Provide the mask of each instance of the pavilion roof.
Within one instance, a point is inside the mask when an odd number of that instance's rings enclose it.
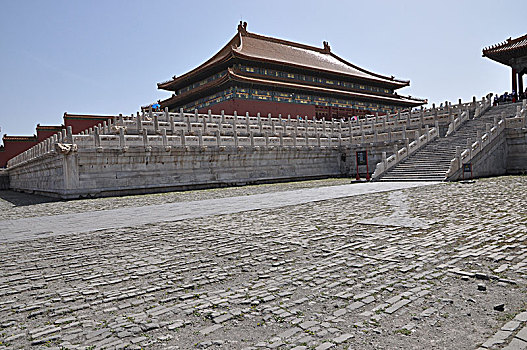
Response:
[[[379,83],[394,88],[399,88],[409,85],[409,81],[404,81],[374,73],[350,63],[331,52],[330,45],[326,41],[321,48],[251,33],[246,30],[246,24],[239,24],[237,34],[213,57],[193,70],[179,77],[174,76],[172,80],[158,84],[158,88],[174,91],[188,84],[198,75],[220,64],[235,58],[266,63],[271,63],[316,71]]]
[[[511,59],[516,58],[523,57],[527,56],[527,34],[520,37],[514,39],[510,38],[503,42],[483,49],[483,57],[487,57],[498,62],[502,63],[506,65],[511,65]]]

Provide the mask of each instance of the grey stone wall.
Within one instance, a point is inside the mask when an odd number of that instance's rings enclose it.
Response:
[[[507,166],[507,150],[506,133],[503,133],[489,144],[484,152],[482,152],[475,157],[471,161],[473,165],[473,176],[478,178],[483,177],[497,176],[506,174]]]
[[[527,129],[509,129],[504,132],[494,140],[481,152],[471,160],[472,168],[472,176],[475,178],[497,176],[511,174],[527,174]],[[466,172],[463,174],[461,169],[449,179],[453,181],[463,179],[463,175],[466,180],[470,177],[470,173]]]
[[[341,152],[338,147],[324,148],[310,148],[306,147],[292,148],[278,147],[274,148],[226,147],[213,148],[179,147],[166,151],[162,148],[154,148],[150,151],[138,147],[129,149],[125,152],[114,149],[105,149],[101,151],[80,150],[66,155],[60,153],[32,163],[11,170],[12,187],[18,190],[44,194],[65,198],[74,198],[84,196],[104,196],[120,194],[141,193],[184,189],[226,186],[267,182],[342,176],[341,165]]]
[[[27,162],[22,165],[13,167],[8,169],[10,181],[10,188],[20,191],[61,197],[59,194],[64,190],[64,156],[61,154],[55,154],[55,155],[38,158]]]
[[[9,189],[9,175],[7,171],[3,169],[0,169],[0,190],[5,190]]]
[[[527,129],[514,129],[512,130],[507,130],[507,174],[527,174]]]

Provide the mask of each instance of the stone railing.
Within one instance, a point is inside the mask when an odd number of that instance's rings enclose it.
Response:
[[[469,138],[468,143],[468,147],[464,150],[459,146],[456,147],[456,156],[451,160],[449,169],[446,173],[445,178],[449,178],[462,168],[463,164],[466,164],[502,133],[505,129],[505,120],[501,118],[495,125],[491,127],[491,124],[487,124],[487,131],[484,135],[480,136],[478,131],[478,137],[477,135],[476,140],[473,144]]]
[[[463,150],[459,145],[456,149],[456,156],[451,161],[449,169],[446,174],[446,178],[453,176],[456,172],[460,170],[464,163],[468,163],[472,159],[503,132],[507,129],[519,128],[523,128],[527,127],[527,100],[524,100],[522,106],[517,106],[516,116],[511,118],[506,118],[506,115],[502,113],[502,117],[499,121],[495,118],[493,127],[490,123],[486,124],[486,133],[482,135],[478,130],[475,142],[469,139],[467,141],[467,148]]]
[[[427,126],[424,133],[411,143],[408,139],[405,139],[406,146],[398,150],[392,155],[390,157],[386,157],[386,152],[382,152],[382,160],[377,164],[374,172],[372,176],[373,180],[379,179],[383,175],[389,170],[411,155],[431,141],[439,137],[439,128],[437,124],[434,128],[430,129]]]
[[[506,127],[507,129],[512,128],[520,128],[527,127],[527,99],[523,99],[522,106],[517,106],[517,108],[516,113],[514,118],[507,118],[505,119],[506,123]]]
[[[9,160],[8,168],[23,162],[58,152],[65,153],[71,152],[77,147],[94,147],[99,150],[107,147],[125,150],[129,147],[134,147],[141,144],[147,149],[153,144],[168,148],[180,146],[243,146],[247,145],[262,146],[302,146],[323,147],[341,145],[345,146],[397,141],[406,138],[429,124],[436,125],[460,114],[463,108],[477,108],[479,103],[474,98],[472,102],[453,105],[447,102],[444,107],[424,109],[414,112],[400,112],[381,116],[377,115],[354,121],[350,120],[323,120],[286,117],[273,118],[270,114],[263,118],[259,113],[255,116],[238,116],[236,112],[232,115],[205,113],[169,113],[167,109],[161,112],[149,111],[129,116],[120,115],[76,135],[74,143],[70,128],[54,135],[35,146]]]
[[[449,136],[450,135],[456,131],[468,120],[469,120],[469,112],[468,110],[464,112],[462,112],[462,113],[459,117],[455,118],[450,122],[447,132],[445,136]]]
[[[446,136],[450,135],[456,131],[469,119],[470,113],[470,109],[468,108],[463,112],[456,119],[454,116],[449,124],[448,129]],[[492,106],[491,97],[485,98],[484,96],[481,101],[477,102],[474,112],[474,119],[479,117],[484,113]]]
[[[72,130],[71,125],[67,128],[58,133],[53,135],[22,153],[8,160],[7,165],[8,168],[28,161],[34,159],[50,155],[54,155],[58,153],[68,153],[74,150],[73,139]]]
[[[148,134],[147,129],[142,129],[141,134],[129,135],[125,134],[125,129],[115,126],[111,121],[92,128],[89,132],[76,135],[71,135],[71,127],[54,135],[26,151],[9,160],[8,167],[13,167],[40,158],[61,153],[65,154],[82,150],[91,150],[97,152],[110,149],[125,152],[132,148],[142,148],[148,152],[154,148],[163,149],[168,152],[173,148],[182,147],[286,147],[317,147],[321,148],[342,147],[358,147],[365,143],[371,144],[397,141],[407,136],[405,131],[389,131],[385,133],[363,134],[359,136],[318,132],[312,134],[304,133],[298,133],[287,134],[278,132],[278,128],[260,133],[251,132],[247,133],[239,133],[235,131],[231,134],[222,133],[218,130],[211,134],[205,134],[200,128],[196,131],[181,130],[171,135],[167,134],[167,129],[161,128],[158,134]],[[109,133],[113,128],[117,129],[118,134]]]
[[[251,125],[274,125],[280,127],[321,128],[324,124],[326,128],[340,128],[344,132],[348,131],[355,135],[367,132],[401,129],[402,127],[420,129],[425,125],[434,126],[436,121],[442,124],[447,124],[455,117],[459,117],[464,109],[472,111],[478,108],[486,98],[479,102],[474,97],[472,102],[463,103],[460,99],[457,106],[445,101],[445,106],[423,109],[416,111],[398,112],[394,114],[369,116],[355,121],[333,120],[329,121],[319,120],[315,117],[311,119],[279,115],[279,117],[263,116],[259,113],[255,116],[250,116],[247,112],[244,117],[235,113],[231,116],[223,114],[218,115],[210,113],[200,114],[197,110],[193,113],[186,113],[182,110],[178,113],[169,113],[167,109],[161,112],[148,110],[147,112],[128,117],[122,116],[115,120],[114,124],[127,126],[127,133],[134,133],[134,126],[140,121],[144,126],[137,125],[136,129],[147,128],[157,133],[160,127],[164,126],[169,130],[168,125],[173,121],[177,130],[191,124],[191,128],[195,128],[200,124],[216,124],[221,129],[223,124],[229,124],[238,126],[245,125],[252,129]]]
[[[492,95],[490,95],[486,98],[488,99],[483,98],[482,101],[480,101],[475,109],[474,119],[478,118],[492,107]]]

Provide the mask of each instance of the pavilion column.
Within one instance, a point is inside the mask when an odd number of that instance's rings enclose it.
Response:
[[[511,94],[512,92],[513,91],[518,92],[517,79],[518,74],[514,68],[512,68],[512,89]]]
[[[523,77],[524,73],[518,73],[518,89],[517,93],[519,94],[523,92],[524,91],[523,82]]]

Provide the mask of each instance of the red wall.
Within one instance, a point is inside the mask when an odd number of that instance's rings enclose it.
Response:
[[[37,136],[29,138],[17,140],[13,140],[9,137],[3,139],[3,148],[0,148],[0,167],[6,167],[8,160],[32,147],[33,146],[60,131],[51,129],[37,125]],[[77,134],[87,129],[112,118],[112,116],[73,115],[64,114],[64,126],[56,126],[57,129],[67,128],[67,126],[72,126],[72,134]]]
[[[64,119],[64,123],[65,127],[70,126],[72,127],[72,133],[77,134],[101,123],[101,124],[105,121],[112,118],[111,116],[98,118],[85,118],[87,119],[80,118],[76,118],[72,117],[72,118],[65,116]]]
[[[289,113],[293,118],[298,115],[303,117],[307,116],[311,119],[315,114],[315,105],[308,105],[288,103],[284,103],[269,101],[260,101],[250,100],[234,99],[232,100],[224,101],[214,105],[199,110],[200,113],[206,113],[210,109],[215,114],[220,114],[221,110],[225,110],[225,114],[232,115],[235,110],[238,115],[245,115],[246,111],[252,116],[256,116],[258,112],[263,116],[267,116],[269,112],[273,117],[277,117],[280,113],[285,119]]]
[[[33,146],[37,144],[37,139],[33,138],[25,140],[11,140],[4,137],[3,142],[4,146],[3,151],[0,152],[0,167],[6,167],[8,160],[21,153],[27,150]]]
[[[41,128],[41,127],[37,125],[36,132],[37,130],[37,138],[38,142],[44,141],[44,140],[61,131],[63,127],[61,126],[57,126],[53,128]]]
[[[206,108],[199,109],[199,113],[207,113],[209,108],[215,114],[220,114],[223,109],[225,114],[232,115],[235,110],[240,115],[245,115],[246,111],[252,116],[256,116],[258,112],[263,116],[267,116],[269,112],[273,117],[277,117],[280,113],[285,118],[289,114],[293,117],[300,116],[305,118],[307,116],[310,120],[314,115],[319,119],[323,118],[327,119],[336,118],[348,118],[354,116],[362,116],[375,113],[365,110],[360,110],[356,109],[318,106],[307,104],[284,103],[271,101],[264,101],[237,99],[224,101]],[[385,114],[380,112],[380,115]]]

